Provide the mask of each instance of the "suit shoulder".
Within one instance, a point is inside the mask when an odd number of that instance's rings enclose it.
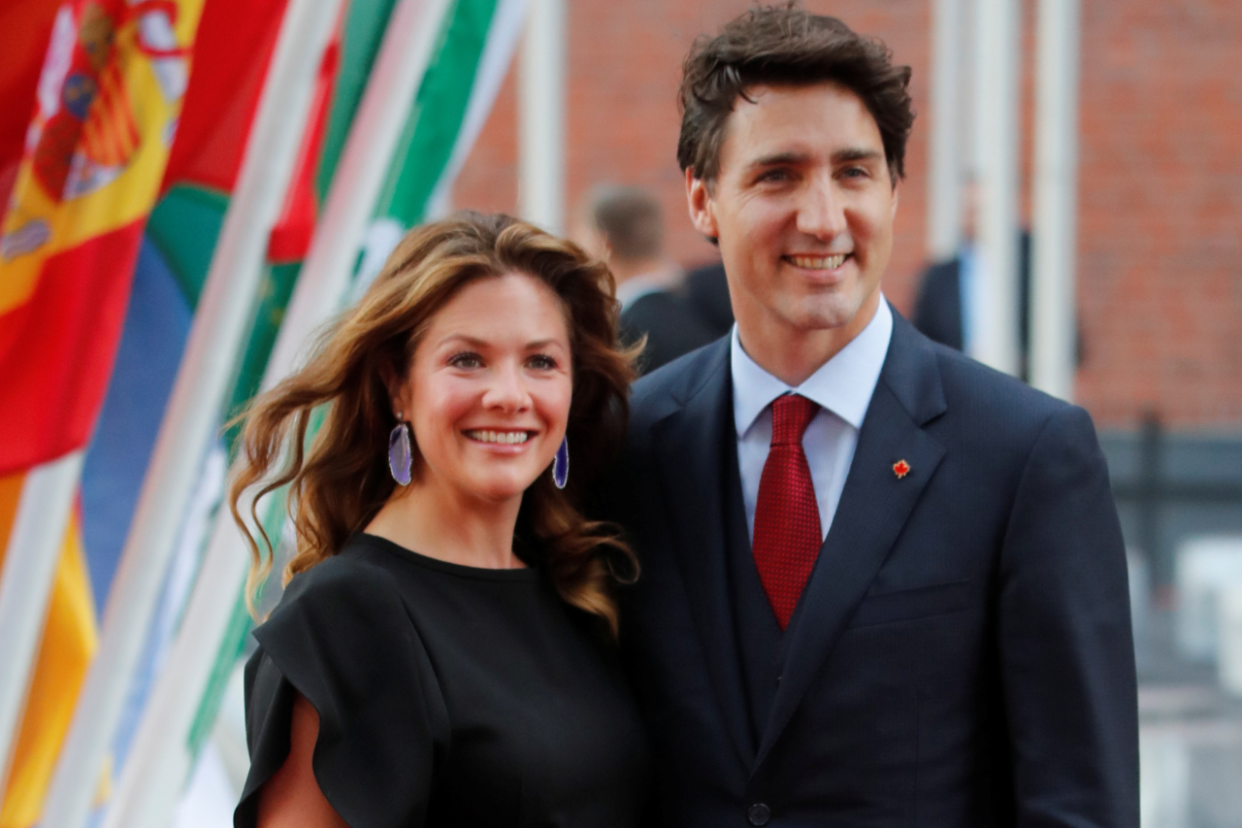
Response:
[[[632,388],[631,403],[631,426],[647,426],[681,404],[704,382],[720,370],[728,370],[728,337],[722,338],[688,353],[655,370],[639,379]]]
[[[1032,387],[1019,379],[984,365],[949,347],[932,342],[940,372],[944,394],[950,410],[968,410],[975,416],[1016,429],[1037,429],[1057,415],[1077,407]]]

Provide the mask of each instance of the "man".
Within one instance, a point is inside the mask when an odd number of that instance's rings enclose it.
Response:
[[[883,43],[856,35],[840,21],[790,8],[756,8],[692,48],[680,93],[684,113],[679,150],[693,224],[720,247],[737,322],[732,336],[682,358],[635,385],[627,445],[605,492],[608,516],[624,526],[644,570],[622,597],[622,643],[657,756],[651,823],[672,826],[1137,826],[1137,711],[1124,552],[1105,467],[1088,415],[931,342],[893,312],[879,290],[890,255],[906,139],[912,125],[907,68],[891,65]]]
[[[983,264],[975,245],[979,206],[978,185],[969,178],[963,185],[962,246],[951,258],[930,264],[921,274],[912,320],[917,329],[931,339],[975,358],[979,356],[979,314],[985,311]],[[1029,344],[1030,235],[1024,230],[1019,233],[1018,274],[1020,376],[1026,379]]]
[[[644,371],[653,370],[717,338],[699,319],[684,295],[684,273],[664,252],[664,222],[659,204],[648,192],[636,187],[606,185],[595,188],[585,210],[583,230],[578,234],[587,250],[608,263],[617,284],[617,297],[621,304],[621,335],[624,342],[631,344],[646,337],[646,345],[639,359],[639,368]]]

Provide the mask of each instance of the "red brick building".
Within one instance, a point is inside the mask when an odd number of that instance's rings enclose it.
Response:
[[[1076,394],[1104,431],[1132,431],[1145,411],[1157,411],[1168,427],[1185,432],[1235,432],[1242,428],[1242,4],[1236,0],[1083,0],[1078,291],[1085,354]],[[689,226],[675,153],[678,119],[674,98],[682,59],[695,35],[715,30],[750,4],[742,0],[569,0],[569,50],[567,203],[575,206],[589,187],[600,181],[641,184],[659,193],[668,214],[672,253],[686,265],[708,260],[714,252]],[[908,150],[894,253],[884,291],[900,310],[909,311],[925,254],[931,0],[807,0],[810,9],[839,16],[858,31],[877,35],[889,45],[898,61],[913,66],[912,92],[920,114]],[[453,196],[456,205],[513,211],[516,204],[516,93],[512,72]],[[1029,173],[1035,0],[1025,0],[1023,212],[1029,213]]]

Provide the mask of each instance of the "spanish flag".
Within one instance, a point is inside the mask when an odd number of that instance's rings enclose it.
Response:
[[[0,47],[6,56],[21,59],[35,33],[50,33],[38,75],[16,62],[0,76],[0,91],[29,118],[21,136],[21,155],[16,167],[6,163],[5,148],[13,148],[14,129],[0,129],[0,193],[9,192],[0,230],[0,404],[5,426],[0,431],[0,551],[5,548],[26,471],[86,446],[98,415],[116,351],[145,220],[158,194],[190,74],[190,54],[204,0],[72,0],[59,4],[42,0],[6,0],[0,19]],[[0,828],[33,825],[95,643],[95,613],[74,515],[64,540],[39,657],[6,788]],[[38,78],[32,90],[22,86],[27,73]]]

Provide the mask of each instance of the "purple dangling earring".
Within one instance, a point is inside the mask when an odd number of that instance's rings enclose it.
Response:
[[[567,435],[563,440],[556,453],[552,468],[553,478],[554,482],[558,489],[564,489],[567,484],[569,469],[569,456]]]
[[[397,417],[399,422],[390,433],[388,448],[388,463],[392,477],[400,485],[407,485],[411,482],[412,460],[412,452],[410,428],[409,424],[402,419],[402,414],[398,413]]]

